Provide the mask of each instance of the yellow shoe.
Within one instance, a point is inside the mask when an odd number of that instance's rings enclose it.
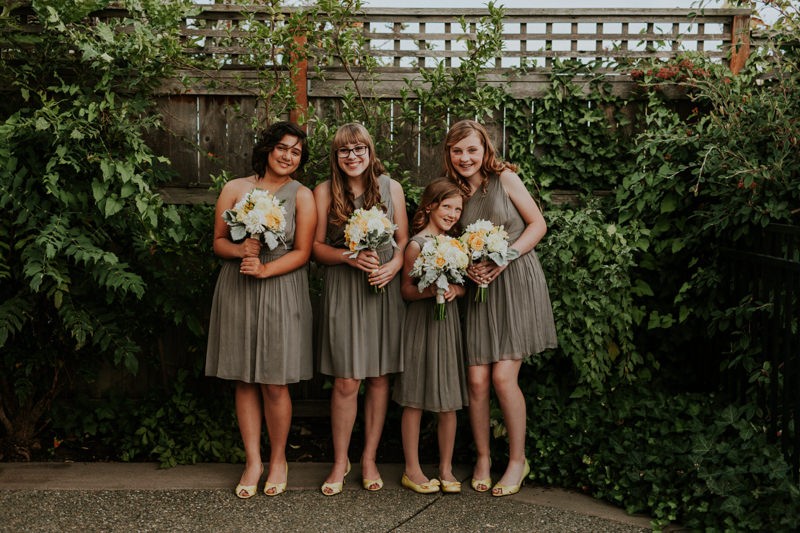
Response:
[[[485,492],[489,491],[492,487],[492,482],[491,477],[484,478],[478,479],[473,476],[471,480],[471,488],[477,492]],[[489,462],[491,468],[491,458]],[[474,475],[474,469],[473,472]]]
[[[444,493],[461,493],[461,482],[457,481],[448,481],[440,477],[441,491]]]
[[[421,484],[417,484],[410,480],[406,474],[404,473],[401,479],[402,486],[410,489],[415,492],[422,494],[428,494],[438,492],[440,489],[438,480],[432,480]]]
[[[248,499],[252,497],[256,494],[257,490],[257,485],[242,485],[241,483],[236,485],[235,492],[236,496],[242,499]],[[259,479],[263,473],[264,468],[262,463],[261,469],[261,473]]]
[[[287,462],[285,471],[287,480],[283,482],[278,483],[266,482],[263,491],[265,495],[270,496],[276,496],[284,492],[285,492],[288,479],[288,464]]]
[[[492,488],[492,482],[491,477],[487,478],[481,479],[472,478],[471,482],[471,486],[475,491],[480,492],[486,492]]]
[[[528,460],[526,458],[522,476],[519,483],[520,484],[506,486],[498,484],[492,489],[492,496],[500,497],[518,493],[522,485],[525,481],[530,473],[530,468]]]
[[[342,492],[346,476],[348,475],[351,469],[351,464],[348,459],[347,467],[341,482],[325,482],[321,487],[321,491],[324,495],[328,496],[332,496],[338,494]]]
[[[370,480],[362,477],[362,487],[369,491],[377,491],[383,489],[384,483],[381,477],[374,480]]]

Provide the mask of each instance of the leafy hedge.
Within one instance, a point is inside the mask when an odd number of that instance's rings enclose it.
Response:
[[[522,384],[529,402],[529,449],[535,481],[575,488],[653,517],[658,528],[674,520],[695,530],[790,530],[797,527],[798,489],[778,449],[769,442],[757,401],[734,405],[707,379],[720,363],[732,370],[761,368],[759,347],[749,338],[750,305],[720,298],[727,288],[718,247],[754,241],[758,229],[771,222],[799,223],[800,113],[798,95],[798,12],[789,1],[773,0],[783,15],[738,77],[696,55],[620,68],[639,82],[639,92],[628,99],[612,95],[592,64],[557,62],[550,93],[537,100],[514,100],[502,85],[486,86],[482,65],[497,54],[503,10],[492,3],[458,69],[424,71],[428,91],[412,85],[391,122],[387,104],[370,98],[370,74],[354,81],[337,119],[362,121],[375,131],[407,127],[419,108],[490,120],[501,108],[505,115],[509,159],[520,165],[522,177],[541,202],[551,230],[538,248],[550,286],[561,346],[523,366]],[[83,16],[107,2],[33,1],[30,5],[43,24],[39,35],[21,34],[6,10],[0,17],[0,86],[8,88],[0,101],[0,412],[3,439],[22,455],[49,422],[47,436],[101,442],[128,460],[157,460],[165,464],[242,459],[229,394],[202,379],[201,356],[216,262],[210,250],[211,207],[167,207],[154,191],[170,176],[168,166],[153,155],[144,138],[159,124],[150,97],[153,86],[175,66],[178,56],[177,23],[188,2],[127,1],[129,30],[117,32],[113,23],[86,24]],[[160,387],[141,392],[141,403],[110,393],[101,406],[84,394],[99,369],[109,364],[161,374]],[[318,36],[342,61],[370,69],[373,63],[361,53],[351,20],[360,2],[321,2],[309,8],[329,11],[332,31]],[[321,124],[311,116],[312,167],[324,169],[327,144],[337,124]],[[269,86],[269,73],[259,73],[257,89],[276,114],[290,108],[286,88]],[[405,178],[391,134],[377,136],[393,175]],[[548,188],[574,188],[585,194],[573,206],[556,206],[549,201]],[[420,126],[425,138],[440,139],[446,114]],[[167,349],[184,353],[179,370],[163,362]],[[587,95],[572,84],[575,73],[593,78]],[[162,346],[167,330],[185,338],[181,346]],[[505,433],[496,408],[493,423],[498,439]],[[73,396],[51,405],[65,387]],[[275,47],[292,36],[275,34]],[[253,27],[254,38],[264,37],[265,28]],[[769,374],[749,385],[756,391]]]

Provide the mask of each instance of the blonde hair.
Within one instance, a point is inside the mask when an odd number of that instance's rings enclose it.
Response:
[[[381,198],[378,177],[385,172],[384,165],[376,158],[374,143],[367,129],[359,123],[348,123],[338,127],[331,144],[330,156],[331,176],[331,193],[332,199],[329,218],[333,225],[344,225],[355,209],[355,197],[349,186],[348,179],[339,166],[338,149],[346,145],[361,144],[368,146],[369,163],[364,176],[364,208],[369,209],[375,206],[380,206],[386,211],[386,207],[381,204]]]
[[[505,169],[516,171],[517,167],[510,163],[500,160],[487,131],[483,125],[473,120],[462,120],[452,125],[446,136],[444,146],[444,175],[457,184],[464,194],[469,196],[471,192],[470,185],[456,170],[452,163],[450,151],[453,146],[470,135],[475,134],[479,137],[484,148],[484,155],[480,170],[482,175],[481,190],[486,192],[490,176],[498,175]]]

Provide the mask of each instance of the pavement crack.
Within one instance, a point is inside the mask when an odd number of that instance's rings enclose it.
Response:
[[[422,507],[416,512],[408,518],[402,521],[392,528],[386,531],[388,532],[386,533],[396,531],[400,528],[428,510],[432,506],[442,499],[444,496],[443,494],[439,493],[428,503]]]

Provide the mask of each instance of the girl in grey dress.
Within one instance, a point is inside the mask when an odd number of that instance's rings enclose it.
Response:
[[[472,283],[465,298],[464,340],[468,369],[469,413],[477,454],[472,483],[474,489],[481,492],[491,489],[489,435],[489,392],[492,384],[499,400],[509,440],[509,461],[506,471],[492,490],[493,496],[503,496],[517,492],[530,470],[525,454],[526,403],[517,381],[522,359],[558,345],[546,280],[534,249],[546,232],[546,223],[540,211],[511,164],[500,161],[485,128],[473,120],[464,120],[453,125],[447,133],[444,152],[445,173],[468,197],[461,220],[464,227],[481,218],[505,227],[511,245],[520,256],[503,267],[489,261],[474,263],[467,273],[476,284],[489,284],[486,302],[474,302],[475,287]]]
[[[318,338],[321,372],[334,377],[331,401],[331,418],[334,452],[334,465],[322,488],[323,494],[330,496],[341,492],[345,476],[350,468],[348,449],[357,411],[358,393],[361,381],[365,379],[365,436],[362,458],[362,486],[368,490],[379,490],[383,485],[375,460],[389,399],[389,374],[401,371],[400,344],[405,305],[400,294],[400,280],[397,276],[402,267],[403,251],[408,239],[408,228],[403,191],[400,184],[388,177],[375,153],[372,138],[362,125],[353,123],[340,126],[331,144],[331,179],[318,185],[314,191],[319,223],[314,237],[313,254],[315,261],[324,266],[324,287],[321,301]],[[394,236],[397,247],[388,244],[375,251],[365,250],[352,259],[344,243],[344,227],[356,208],[369,209],[376,206],[381,207],[397,227]],[[370,286],[382,289],[376,292]]]
[[[253,151],[252,164],[255,175],[232,180],[223,187],[216,204],[213,251],[224,260],[218,279],[213,299],[206,360],[206,375],[236,381],[236,412],[245,450],[246,466],[235,492],[241,499],[254,496],[263,470],[260,448],[262,415],[266,421],[270,445],[269,471],[264,489],[265,495],[274,496],[284,491],[288,474],[285,451],[292,415],[292,407],[287,384],[311,378],[313,370],[312,337],[312,314],[308,290],[307,264],[310,256],[316,222],[316,211],[312,192],[293,179],[308,158],[305,133],[294,124],[281,122],[271,125],[260,138]],[[253,189],[265,189],[282,201],[286,217],[285,242],[271,251],[256,238],[247,238],[240,242],[232,242],[229,228],[222,215]]]
[[[402,417],[402,436],[405,466],[401,482],[403,486],[420,493],[442,492],[459,493],[462,486],[452,473],[452,461],[456,432],[456,410],[468,405],[465,368],[462,350],[461,327],[456,297],[463,296],[465,289],[462,285],[451,284],[445,293],[446,313],[444,320],[436,320],[434,311],[437,288],[434,283],[420,292],[416,280],[409,276],[414,264],[428,238],[449,233],[457,224],[463,208],[463,198],[460,189],[448,179],[438,179],[430,183],[424,191],[411,227],[416,233],[406,248],[403,271],[401,291],[404,298],[409,301],[403,334],[403,373],[398,376],[394,389],[394,400],[404,407]],[[422,471],[419,460],[419,438],[422,410],[438,413],[439,480],[430,480]]]

